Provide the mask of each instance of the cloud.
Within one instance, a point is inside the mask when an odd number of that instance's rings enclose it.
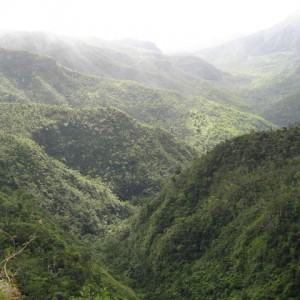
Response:
[[[154,41],[164,50],[192,48],[220,43],[232,38],[257,31],[271,26],[287,17],[287,15],[300,8],[299,0],[280,0],[276,1],[260,0],[245,1],[231,0],[209,0],[205,1],[193,0],[125,0],[54,0],[50,1],[32,0],[1,0],[0,27],[8,29],[39,31],[48,31],[75,36],[98,36],[105,39],[132,38]]]

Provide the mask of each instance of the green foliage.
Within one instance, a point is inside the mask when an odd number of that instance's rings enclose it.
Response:
[[[208,101],[204,99],[198,99],[196,107],[190,110],[190,115],[187,121],[187,126],[193,133],[187,139],[188,143],[199,149],[201,153],[203,153],[211,149],[222,141],[227,140],[240,135],[254,131],[258,128],[268,130],[266,129],[275,128],[275,126],[258,117],[217,103],[212,101]]]
[[[257,111],[264,117],[281,126],[285,126],[290,123],[295,122],[300,120],[299,109],[299,102],[300,88],[299,90],[300,76],[299,67],[295,67],[291,69],[281,73],[279,75],[272,77],[268,80],[268,84],[264,85],[250,93],[253,98],[258,100],[260,104],[260,110]]]
[[[254,133],[231,140],[227,139],[252,131],[275,128],[272,124],[259,117],[227,107],[250,110],[243,98],[261,101],[259,107],[251,107],[257,112],[267,115],[266,108],[271,104],[268,117],[282,125],[282,118],[279,114],[285,103],[293,104],[291,109],[285,109],[284,119],[297,119],[298,73],[297,69],[276,76],[269,80],[254,81],[250,78],[233,77],[194,57],[165,57],[152,45],[126,46],[114,45],[118,51],[108,51],[104,57],[98,45],[65,45],[62,40],[61,47],[48,48],[53,56],[58,55],[60,62],[78,70],[110,77],[132,79],[152,86],[173,89],[177,91],[155,89],[132,82],[84,75],[61,66],[54,59],[20,51],[0,50],[0,128],[0,258],[22,249],[27,241],[32,241],[20,254],[8,262],[9,273],[27,299],[98,299],[106,300],[137,299],[132,290],[113,278],[101,263],[105,249],[105,259],[113,273],[138,291],[143,299],[296,299],[300,293],[299,247],[300,227],[299,182],[300,152],[300,126],[296,125],[282,131]],[[183,165],[197,154],[194,149],[178,142],[177,138],[189,143],[203,153],[217,146],[184,170]],[[135,211],[130,204],[118,201],[118,197],[141,204],[140,197],[145,197],[142,209],[133,217]],[[88,54],[84,63],[74,52],[74,47]],[[34,51],[45,54],[45,41],[40,41]],[[154,199],[149,197],[161,190],[164,180],[172,173],[170,181]],[[282,57],[274,53],[271,62]],[[195,94],[192,98],[177,92]],[[269,60],[268,56],[259,56],[261,60]],[[117,109],[127,112],[130,117]]]
[[[109,229],[111,224],[115,224],[128,217],[131,213],[130,206],[120,202],[100,180],[92,182],[83,177],[77,172],[67,169],[66,166],[51,158],[36,144],[31,140],[9,135],[0,135],[0,183],[3,185],[25,189],[38,197],[38,204],[53,215],[53,220],[62,226],[71,233],[83,235],[104,235]]]
[[[238,75],[235,76],[235,80],[229,80],[226,86],[232,86],[236,94],[248,102],[250,111],[263,117],[280,126],[287,126],[288,124],[299,120],[299,96],[300,92],[299,87],[299,48],[300,42],[298,33],[299,25],[299,16],[297,17],[288,19],[279,25],[261,32],[231,42],[211,49],[204,50],[199,52],[199,56],[214,64],[222,69]]]
[[[7,295],[4,295],[0,290],[0,300],[7,300],[9,299],[5,296]]]
[[[129,227],[125,229],[111,241],[109,248],[116,251],[108,253],[108,261],[127,277],[132,287],[139,289],[145,294],[146,299],[298,299],[300,282],[299,269],[300,204],[299,200],[300,126],[296,125],[286,129],[273,132],[252,133],[221,144],[172,179],[169,185],[155,198],[144,207]],[[119,260],[120,251],[128,260]]]
[[[177,168],[195,156],[195,152],[190,148],[179,143],[169,134],[161,129],[144,126],[122,113],[112,109],[83,109],[71,112],[54,124],[45,126],[33,133],[33,139],[42,146],[48,154],[63,161],[69,166],[79,170],[83,174],[93,176],[99,176],[109,183],[113,190],[121,199],[126,200],[136,196],[145,196],[158,192],[165,177]]]
[[[199,58],[190,56],[165,56],[154,44],[147,42],[125,40],[109,42],[96,39],[82,40],[63,37],[56,35],[50,35],[46,33],[20,33],[10,32],[8,33],[0,34],[0,43],[1,47],[9,49],[21,49],[41,55],[52,57],[61,64],[76,71],[87,74],[102,77],[136,81],[156,88],[171,89],[190,94],[199,85],[199,81],[220,81],[224,75],[220,70]]]
[[[121,112],[110,108],[87,108],[75,109],[64,107],[49,106],[32,104],[1,104],[0,121],[3,125],[0,131],[7,133],[20,134],[31,137],[44,148],[46,152],[74,169],[78,170],[83,174],[94,178],[99,176],[109,184],[111,188],[121,199],[126,200],[134,197],[147,196],[157,192],[168,175],[196,156],[196,151],[186,145],[180,143],[170,134],[164,130],[144,125]]]
[[[134,293],[112,278],[95,258],[92,245],[87,244],[83,245],[78,238],[72,236],[53,220],[53,216],[45,209],[36,204],[39,200],[33,193],[29,193],[22,190],[3,187],[0,192],[0,245],[0,258],[14,250],[18,252],[23,246],[35,234],[35,238],[21,253],[8,262],[7,267],[22,293],[28,299],[71,299],[80,295],[80,291],[88,285],[90,295],[98,294],[103,296],[98,299],[135,299]]]
[[[36,238],[22,253],[9,262],[8,266],[16,280],[18,287],[27,299],[68,299],[72,297],[79,297],[82,287],[88,284],[91,295],[99,295],[100,299],[135,299],[134,293],[110,276],[100,263],[95,249],[101,245],[103,237],[116,226],[131,215],[133,211],[129,204],[121,203],[105,184],[98,179],[93,181],[83,177],[77,172],[70,170],[64,165],[51,158],[32,140],[15,135],[0,134],[0,179],[1,187],[5,187],[0,194],[0,228],[12,236],[16,236],[15,245],[16,251],[36,233]],[[19,106],[19,110],[14,105],[3,105],[2,118],[8,121],[3,123],[2,131],[30,136],[30,132],[39,126],[52,123],[60,119],[68,110],[26,105]],[[4,257],[6,253],[11,252],[14,246],[9,236],[0,233],[0,257]],[[107,294],[102,292],[107,288]]]
[[[83,287],[80,292],[81,296],[79,297],[73,297],[69,300],[78,300],[82,299],[91,300],[111,300],[107,291],[108,290],[104,290],[102,294],[100,295],[93,295],[93,294],[88,286],[83,286]]]
[[[136,119],[152,125],[159,126],[169,131],[177,137],[186,141],[191,141],[195,146],[198,135],[190,125],[190,114],[196,110],[200,118],[209,118],[208,129],[204,123],[200,128],[202,132],[208,131],[215,118],[210,100],[243,109],[247,109],[247,103],[233,93],[231,87],[225,89],[226,83],[215,84],[207,81],[202,82],[196,81],[193,90],[198,97],[191,98],[170,90],[161,90],[152,88],[130,81],[123,81],[106,78],[94,77],[78,73],[59,65],[52,59],[20,51],[12,51],[1,49],[0,54],[1,61],[0,66],[0,102],[31,102],[58,105],[100,107],[111,106],[126,112],[131,116]],[[262,120],[258,121],[254,115],[248,114],[246,119],[251,120],[254,128],[258,130],[272,127],[271,124]],[[206,138],[203,138],[204,145],[199,146],[200,150],[211,147],[215,143],[206,142]],[[188,62],[180,62],[180,58],[173,58],[179,65],[183,64],[184,68],[191,68]],[[226,127],[218,129],[222,139],[227,136]],[[228,112],[224,106],[219,106],[220,113],[225,116]],[[242,132],[247,131],[247,124],[238,123]],[[203,104],[211,109],[200,111]],[[236,118],[240,114],[231,112]],[[235,130],[239,132],[240,128]]]

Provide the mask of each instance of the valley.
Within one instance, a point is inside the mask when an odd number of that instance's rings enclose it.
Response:
[[[128,39],[109,41],[93,38],[75,38],[44,32],[0,31],[0,299],[116,300],[151,299],[298,299],[300,282],[300,206],[299,202],[300,122],[300,64],[300,18],[293,16],[275,27],[220,46],[191,53],[170,55],[164,54],[154,43]]]

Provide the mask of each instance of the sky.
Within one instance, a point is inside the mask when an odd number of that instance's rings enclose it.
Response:
[[[29,0],[0,0],[0,29],[30,31],[45,31],[79,37],[85,37],[94,36],[109,40],[127,38],[152,41],[165,52],[188,51],[209,47],[268,28],[284,20],[290,15],[300,11],[300,0],[294,0],[152,0]]]

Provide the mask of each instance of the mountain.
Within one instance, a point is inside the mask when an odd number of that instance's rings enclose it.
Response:
[[[282,130],[248,134],[220,144],[211,151],[194,162],[179,174],[172,177],[168,186],[155,198],[146,204],[129,226],[116,235],[109,246],[108,260],[119,272],[124,274],[131,286],[143,293],[145,299],[297,299],[300,292],[299,254],[300,216],[299,190],[300,124]]]
[[[19,189],[12,189],[2,186],[0,192],[0,222],[1,230],[0,235],[1,245],[0,256],[7,259],[6,270],[10,277],[10,282],[1,271],[0,297],[4,300],[17,299],[74,299],[119,299],[138,299],[133,291],[113,278],[106,269],[95,257],[92,249],[75,238],[71,239],[70,235],[54,223],[51,217],[36,203],[39,199],[35,195]],[[3,272],[3,260],[0,267]],[[17,255],[10,259],[15,254]]]
[[[266,122],[266,120],[255,115],[239,111],[235,109],[212,101],[208,101],[204,99],[198,99],[195,107],[190,110],[190,114],[187,120],[187,126],[193,133],[186,138],[187,143],[200,150],[200,153],[204,153],[223,141],[252,131],[263,130],[268,130],[277,128],[272,123]]]
[[[218,141],[227,138],[253,130],[260,130],[272,128],[272,124],[250,114],[245,115],[236,110],[227,108],[229,103],[233,106],[243,106],[241,99],[222,92],[218,92],[208,85],[202,97],[188,97],[173,91],[155,89],[138,84],[131,81],[119,81],[107,78],[93,77],[78,73],[59,65],[51,58],[43,57],[23,51],[13,51],[2,49],[0,53],[0,101],[11,102],[35,102],[48,104],[77,106],[112,106],[126,112],[134,118],[146,123],[162,127],[181,139],[189,141],[201,151],[216,145]],[[214,129],[215,127],[218,132],[219,139],[214,141],[204,133]],[[235,121],[245,116],[245,120],[253,125]],[[181,62],[186,68],[191,68],[188,62]],[[210,99],[216,102],[221,102],[225,105],[214,104]],[[215,110],[216,106],[218,111],[218,119]],[[230,110],[231,118],[226,114]],[[233,129],[228,130],[224,124]]]
[[[108,183],[114,193],[123,200],[127,200],[133,197],[150,195],[157,192],[164,181],[170,174],[196,156],[197,152],[192,148],[179,142],[167,132],[159,128],[147,126],[136,121],[124,113],[111,108],[93,108],[75,109],[63,107],[28,104],[0,104],[1,111],[0,116],[1,132],[26,135],[34,140],[52,157],[58,159],[68,166],[94,178],[99,176]]]
[[[192,93],[195,87],[202,83],[204,89],[206,81],[217,82],[229,76],[201,59],[196,57],[166,56],[153,43],[133,40],[126,40],[106,41],[95,38],[79,39],[40,32],[0,32],[0,47],[15,50],[25,50],[37,54],[54,58],[58,63],[67,67],[85,74],[109,78],[135,81],[156,88],[170,89],[185,93]]]
[[[298,103],[299,95],[299,73],[300,51],[300,15],[296,14],[288,18],[283,22],[271,28],[211,49],[208,49],[198,52],[197,55],[226,70],[240,74],[241,80],[236,83],[232,82],[232,86],[235,90],[235,94],[249,103],[249,112],[257,114],[280,126],[284,126],[290,123],[300,120],[299,115],[299,107]]]
[[[203,50],[198,52],[197,56],[201,57],[214,64],[224,69],[249,74],[267,74],[278,73],[299,64],[300,38],[300,15],[296,14],[288,18],[283,22],[271,28],[240,39],[235,40],[226,44],[210,49]]]
[[[133,213],[133,209],[127,204],[120,202],[100,180],[90,181],[83,177],[79,173],[69,169],[61,163],[49,157],[39,146],[29,139],[10,135],[0,134],[0,230],[1,250],[0,296],[4,299],[2,294],[18,294],[16,287],[28,299],[72,299],[84,292],[102,295],[106,293],[114,299],[136,299],[133,292],[113,278],[94,254],[95,243],[99,243],[110,231]]]
[[[293,55],[297,52],[297,40],[295,34],[291,55],[284,50],[284,34],[270,38],[270,43],[258,38],[264,45],[247,46],[252,60],[263,61],[270,57],[270,74],[259,73],[269,65],[241,75],[230,75],[195,56],[166,56],[151,42],[124,40],[111,42],[94,39],[81,40],[40,33],[0,33],[0,46],[15,49],[0,48],[0,299],[54,299],[78,300],[189,299],[296,299],[300,293],[299,248],[300,226],[299,204],[300,124],[274,131],[276,126],[249,111],[268,117],[279,125],[298,116],[298,67]],[[284,109],[286,102],[292,106]],[[279,60],[283,56],[290,60]]]
[[[94,182],[89,181],[77,172],[69,169],[63,164],[51,158],[35,143],[29,139],[18,137],[14,135],[5,135],[1,134],[1,159],[0,178],[1,186],[8,186],[26,190],[35,195],[41,197],[39,205],[53,215],[53,219],[57,223],[66,226],[67,231],[82,235],[91,233],[100,235],[109,230],[109,224],[117,223],[127,217],[131,214],[130,210],[121,202],[117,198],[104,183],[99,180]]]
[[[300,95],[298,92],[297,94],[289,96],[284,97],[284,98],[272,105],[271,109],[266,109],[262,112],[262,116],[280,126],[286,126],[291,123],[295,122],[299,122],[300,118],[300,105],[299,98],[300,100]]]
[[[284,126],[294,122],[300,121],[300,113],[299,98],[300,92],[299,88],[300,80],[299,66],[296,66],[278,74],[264,78],[261,78],[247,85],[240,87],[240,94],[252,104],[250,111],[255,114],[258,114],[276,124],[280,126]]]

